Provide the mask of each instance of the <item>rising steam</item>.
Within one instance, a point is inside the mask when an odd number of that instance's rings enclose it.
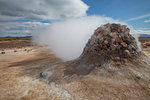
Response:
[[[68,20],[53,23],[47,27],[45,28],[39,29],[35,32],[33,34],[33,41],[38,44],[43,45],[48,45],[56,56],[60,58],[65,61],[70,60],[72,60],[78,57],[79,57],[82,52],[85,45],[90,37],[93,33],[96,28],[101,25],[108,23],[117,23],[126,24],[116,20],[112,19],[112,18],[101,16],[85,16],[87,17],[83,17],[74,19],[66,19]]]

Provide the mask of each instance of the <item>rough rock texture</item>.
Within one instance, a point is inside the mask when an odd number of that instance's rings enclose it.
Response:
[[[109,24],[109,23],[97,28],[94,33],[89,40],[85,47],[83,52],[81,56],[70,65],[68,65],[73,67],[69,67],[68,72],[68,73],[73,74],[71,73],[83,74],[87,74],[95,67],[103,65],[104,63],[108,63],[110,60],[113,61],[118,61],[123,62],[127,60],[133,61],[131,60],[138,58],[141,52],[138,51],[138,48],[136,43],[136,39],[129,33],[130,31],[130,30],[126,25],[114,24]]]
[[[59,98],[55,100],[61,100],[59,99],[66,100],[150,100],[150,61],[149,57],[145,55],[142,51],[139,52],[134,38],[129,34],[129,30],[126,26],[122,26],[117,24],[106,24],[106,25],[99,27],[92,36],[86,45],[84,50],[80,57],[75,60],[66,62],[59,62],[49,65],[45,68],[38,74],[38,78],[41,79],[50,85],[54,91],[58,94]],[[63,99],[64,95],[66,97]]]
[[[123,58],[127,58],[136,56],[138,53],[138,49],[135,38],[134,37],[130,35],[129,31],[130,31],[128,27],[126,25],[114,24],[107,24],[105,25],[100,27],[96,29],[90,40],[88,42],[83,52],[82,56],[84,57],[84,56],[92,53],[98,55],[104,55],[110,58],[111,59],[115,59],[115,57]]]

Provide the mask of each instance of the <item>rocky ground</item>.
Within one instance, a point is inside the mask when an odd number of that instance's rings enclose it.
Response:
[[[61,60],[53,55],[48,47],[44,46],[39,46],[31,45],[29,40],[24,40],[5,40],[0,41],[1,46],[0,49],[0,100],[118,100],[149,100],[150,98],[150,73],[149,75],[150,70],[149,66],[144,66],[145,63],[150,63],[146,60],[150,58],[145,57],[143,58],[144,62],[142,63],[134,62],[136,67],[129,63],[124,64],[120,63],[115,63],[116,67],[112,67],[108,65],[100,68],[96,68],[91,72],[87,75],[79,75],[75,74],[70,76],[68,75],[62,75],[65,69],[64,70],[66,64],[70,64],[71,62],[62,63]],[[140,38],[142,45],[144,54],[150,57],[150,38]],[[19,43],[15,41],[21,41],[19,46],[17,43]],[[17,45],[11,46],[12,42]],[[123,67],[120,70],[120,66]],[[59,70],[54,70],[56,68]],[[62,78],[58,76],[64,77]]]

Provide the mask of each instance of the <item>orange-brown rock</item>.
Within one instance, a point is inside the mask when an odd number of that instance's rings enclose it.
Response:
[[[68,69],[72,73],[76,72],[77,73],[87,74],[91,70],[97,65],[102,65],[107,62],[112,61],[125,61],[130,59],[137,58],[137,57],[139,53],[136,43],[135,38],[129,33],[129,29],[126,25],[114,24],[107,24],[103,26],[97,28],[94,33],[91,37],[86,45],[84,50],[80,57],[76,60],[70,65],[68,66],[72,66]]]

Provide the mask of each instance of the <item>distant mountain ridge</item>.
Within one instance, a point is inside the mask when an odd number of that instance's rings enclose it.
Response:
[[[31,38],[33,36],[0,36],[0,38],[21,38],[19,37],[24,38]]]
[[[18,36],[14,35],[16,36],[0,36],[1,37],[24,37],[28,38],[33,37],[31,35],[27,36]],[[140,34],[139,37],[150,37],[150,35],[148,34]]]
[[[150,35],[146,34],[140,34],[140,37],[150,37]]]

